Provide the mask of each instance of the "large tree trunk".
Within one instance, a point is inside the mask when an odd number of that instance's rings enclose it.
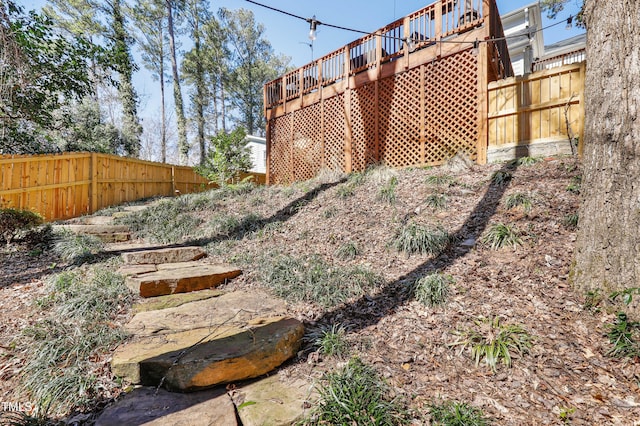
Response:
[[[638,117],[640,107],[640,1],[605,1],[587,0],[585,7],[587,30],[587,69],[585,95],[586,103],[584,154],[583,204],[580,210],[580,220],[577,238],[575,264],[572,275],[574,284],[581,292],[600,288],[606,292],[640,286],[640,121]]]
[[[164,63],[164,48],[163,25],[163,21],[159,20],[158,24],[159,26],[160,42],[159,46],[160,50],[159,75],[161,94],[161,162],[166,163],[167,142],[166,127],[166,105],[165,98]]]
[[[189,148],[187,140],[186,127],[186,120],[184,110],[183,101],[179,77],[175,43],[173,17],[173,0],[166,0],[170,51],[173,79],[174,99],[178,131],[178,147],[180,164],[187,164]]]

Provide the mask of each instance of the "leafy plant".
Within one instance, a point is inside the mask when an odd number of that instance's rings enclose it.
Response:
[[[532,344],[533,339],[521,325],[513,324],[504,325],[500,323],[500,317],[494,317],[492,320],[483,318],[475,320],[476,329],[472,329],[454,332],[459,338],[448,346],[461,346],[462,350],[467,347],[471,349],[472,358],[474,359],[477,367],[482,359],[495,373],[497,364],[500,360],[507,367],[511,367],[512,363],[512,352],[516,352],[520,356],[527,354]]]
[[[580,176],[573,176],[570,183],[567,187],[566,190],[569,192],[576,194],[580,194],[581,190],[582,177]]]
[[[522,241],[518,234],[517,229],[513,226],[506,225],[502,223],[498,223],[491,226],[485,236],[483,237],[482,242],[490,247],[491,249],[496,250],[506,246],[516,247],[522,244]]]
[[[378,199],[385,202],[389,204],[394,204],[396,200],[396,188],[398,184],[398,180],[396,176],[392,176],[390,180],[379,189],[378,195]]]
[[[228,183],[235,183],[240,173],[249,170],[252,166],[250,154],[250,150],[246,145],[246,132],[242,127],[238,127],[230,133],[221,131],[216,135],[211,138],[211,146],[203,165],[195,167],[195,172],[216,183],[223,188]]]
[[[305,338],[309,342],[316,347],[319,352],[324,355],[341,357],[347,354],[349,350],[349,344],[346,338],[347,329],[342,324],[334,324],[329,327],[325,326],[317,329],[312,329]]]
[[[397,232],[393,244],[396,250],[410,255],[416,253],[423,254],[438,255],[446,249],[452,239],[449,234],[443,227],[430,228],[414,222],[409,222]]]
[[[19,231],[32,228],[43,223],[43,217],[33,211],[8,208],[0,209],[0,234],[9,245]]]
[[[625,313],[619,312],[614,323],[606,325],[608,330],[606,334],[613,346],[606,354],[615,357],[630,357],[632,358],[640,356],[640,344],[638,339],[640,338],[640,322],[631,321]]]
[[[344,302],[350,298],[362,296],[366,292],[379,286],[382,282],[382,278],[369,270],[362,267],[337,267],[329,264],[320,257],[315,255],[299,258],[281,255],[268,257],[260,264],[259,274],[267,286],[271,288],[274,294],[287,300],[297,302],[302,301],[315,303],[323,307],[332,307]]]
[[[439,426],[485,426],[489,424],[489,420],[485,417],[483,412],[479,409],[471,406],[465,403],[454,401],[444,401],[440,403],[434,403],[430,405],[429,410],[431,420],[431,424]]]
[[[55,276],[49,281],[46,296],[38,300],[37,304],[44,312],[43,318],[24,330],[19,344],[23,346],[26,360],[22,375],[22,386],[40,410],[50,409],[61,413],[82,405],[97,397],[106,385],[98,379],[99,371],[104,366],[94,363],[97,357],[112,349],[126,337],[126,333],[113,322],[132,304],[133,296],[125,285],[123,277],[104,269],[95,269],[87,276],[77,272],[65,272]]]
[[[425,180],[426,183],[431,185],[442,186],[446,185],[449,186],[454,186],[456,183],[455,179],[452,176],[448,175],[430,175],[432,176],[428,176]]]
[[[336,250],[335,254],[337,258],[344,260],[351,260],[355,258],[358,254],[359,250],[356,243],[350,241],[343,244]]]
[[[446,209],[448,201],[446,195],[442,194],[431,194],[426,198],[425,203],[427,206],[435,210]]]
[[[520,206],[525,213],[529,213],[531,210],[533,205],[533,201],[532,197],[528,194],[518,192],[518,193],[509,194],[505,199],[504,204],[506,209],[511,209]]]
[[[358,358],[352,358],[346,366],[336,373],[327,373],[324,378],[324,382],[319,389],[319,400],[310,417],[303,423],[307,425],[402,425],[409,424],[410,420],[404,403],[400,398],[390,398],[390,390],[388,386],[373,368],[365,364]]]
[[[450,291],[450,285],[456,281],[449,275],[445,275],[436,272],[416,280],[413,286],[413,292],[416,300],[426,306],[432,307],[446,303],[446,301]]]
[[[612,292],[609,297],[612,302],[615,302],[617,298],[621,296],[622,300],[625,305],[630,305],[633,300],[633,295],[640,295],[640,287],[630,287],[632,288],[627,288],[623,290]]]
[[[601,289],[597,288],[596,289],[587,291],[585,295],[585,302],[583,307],[587,310],[593,310],[591,309],[597,310],[599,305],[605,299],[601,292]]]
[[[512,180],[513,176],[511,173],[507,171],[502,171],[500,170],[493,173],[490,179],[491,183],[495,185],[501,186],[505,186],[507,184]]]

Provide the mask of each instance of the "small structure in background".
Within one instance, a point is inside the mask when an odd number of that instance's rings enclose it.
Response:
[[[571,64],[582,62],[586,60],[586,33],[585,33],[551,44],[544,47],[544,54],[534,65],[534,71],[539,71]]]
[[[253,167],[248,171],[258,173],[266,173],[266,138],[251,135],[247,135],[245,139],[247,143],[246,145],[251,151],[251,159]]]
[[[535,60],[542,57],[545,52],[542,27],[541,9],[539,4],[535,2],[516,10],[507,13],[501,16],[503,26],[513,70],[515,76],[522,76],[531,72]],[[515,37],[521,34],[521,37]]]

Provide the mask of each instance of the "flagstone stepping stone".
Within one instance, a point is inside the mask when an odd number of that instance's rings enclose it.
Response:
[[[135,313],[154,311],[177,307],[187,303],[198,301],[220,296],[224,294],[222,291],[213,289],[207,289],[189,293],[181,293],[144,299],[139,303],[133,305],[131,310]]]
[[[219,389],[187,394],[181,393],[172,393],[161,389],[142,387],[134,390],[112,405],[106,408],[96,421],[95,426],[112,426],[135,425],[156,426],[207,426],[211,425],[232,426],[237,426],[235,408],[230,398],[223,389]]]
[[[80,218],[80,222],[83,224],[90,225],[109,225],[113,224],[114,220],[115,219],[111,216],[86,216],[88,217],[84,217]]]
[[[186,392],[209,388],[218,385],[258,377],[272,371],[298,352],[304,332],[304,325],[296,319],[285,317],[258,318],[241,327],[223,325],[216,327],[200,328],[182,332],[145,337],[117,349],[113,356],[111,366],[114,374],[132,382],[144,385],[156,386],[161,384],[170,390]]]
[[[174,247],[170,248],[157,249],[137,251],[123,253],[121,256],[125,264],[131,265],[144,264],[155,264],[176,263],[194,261],[202,258],[206,256],[206,252],[200,247]]]
[[[177,293],[182,293],[212,288],[240,275],[242,271],[235,267],[222,265],[208,264],[203,264],[202,266],[165,270],[136,275],[127,277],[125,282],[130,289],[142,297],[152,297]]]
[[[148,273],[157,271],[157,265],[152,265],[145,264],[141,265],[124,265],[118,268],[117,273],[126,277],[136,275]]]
[[[175,299],[191,295],[212,295],[205,299],[181,304],[175,307],[169,307],[159,310],[148,310],[136,314],[124,327],[127,332],[136,338],[148,337],[186,331],[199,328],[209,328],[223,325],[241,327],[260,317],[274,317],[287,315],[287,307],[283,300],[272,297],[260,291],[235,291],[216,296],[211,296],[218,290],[209,290],[190,293],[178,294],[145,300],[142,304],[152,303],[157,300],[161,303],[175,303]]]
[[[317,399],[317,394],[312,383],[303,379],[288,379],[276,374],[263,379],[239,386],[230,393],[243,426],[286,426],[294,424],[306,417],[310,408]]]
[[[126,241],[130,239],[130,235],[129,228],[124,225],[98,225],[76,224],[66,224],[62,225],[54,225],[53,230],[66,230],[78,234],[82,234],[93,235],[97,237],[102,241],[106,243]]]

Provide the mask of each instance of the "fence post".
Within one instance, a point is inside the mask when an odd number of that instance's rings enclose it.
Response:
[[[172,165],[171,168],[172,189],[172,191],[171,195],[174,196],[175,196],[176,192],[176,188],[175,171],[175,166]]]
[[[89,195],[90,203],[90,215],[98,210],[98,182],[97,157],[97,153],[93,152],[90,156],[90,174],[91,181],[89,189],[90,193]]]

